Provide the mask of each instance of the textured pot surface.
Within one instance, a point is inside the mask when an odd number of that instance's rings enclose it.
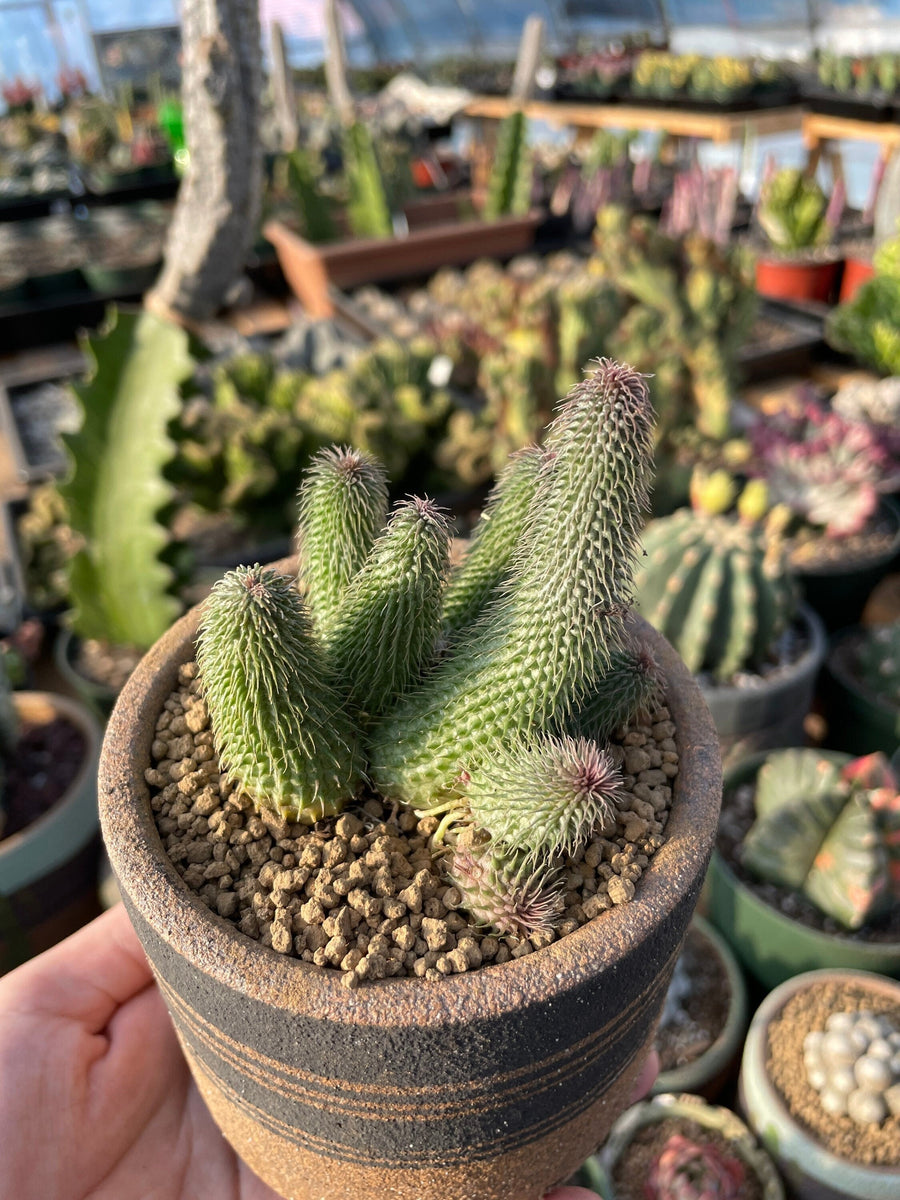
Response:
[[[752,687],[721,686],[702,689],[718,732],[725,766],[762,751],[802,744],[804,740],[803,723],[811,708],[816,679],[827,649],[824,627],[816,613],[805,604],[799,612],[809,645],[798,661],[775,677]]]
[[[768,259],[763,257],[756,262],[756,286],[759,294],[773,298],[802,301],[814,301],[826,303],[830,300],[834,289],[839,263],[835,261],[805,263],[779,259]]]
[[[747,989],[741,969],[728,944],[710,923],[698,914],[694,914],[691,928],[699,934],[709,948],[709,953],[717,957],[727,978],[729,991],[729,1008],[724,1026],[712,1044],[697,1059],[659,1074],[651,1094],[672,1093],[690,1093],[700,1095],[709,1100],[714,1099],[736,1071],[748,1017]]]
[[[94,717],[82,704],[63,695],[35,692],[13,693],[19,718],[44,723],[63,716],[78,729],[85,741],[84,757],[69,788],[46,813],[33,823],[0,842],[0,974],[63,939],[98,914],[97,873],[100,851],[96,780],[101,734]]]
[[[277,955],[213,914],[187,889],[162,849],[143,780],[157,716],[183,662],[192,657],[199,612],[192,610],[149,652],[121,694],[108,728],[101,763],[101,817],[110,859],[139,936],[153,965],[198,1085],[223,1132],[251,1167],[284,1196],[300,1200],[535,1200],[584,1161],[625,1106],[648,1047],[705,869],[717,825],[721,780],[715,732],[696,685],[669,646],[646,626],[643,632],[666,672],[670,707],[678,727],[681,761],[666,841],[644,873],[634,899],[542,950],[508,963],[431,983],[413,979],[385,980],[350,991],[340,984],[339,973]]]
[[[900,943],[834,935],[808,926],[781,913],[740,880],[719,852],[715,851],[712,857],[707,882],[708,912],[712,923],[725,937],[745,967],[769,990],[800,973],[827,967],[864,970],[891,976],[900,976]],[[766,756],[762,754],[746,760],[728,771],[725,779],[726,799],[728,791],[754,778]],[[850,756],[822,751],[839,762],[850,762]]]
[[[900,1193],[900,1168],[861,1165],[835,1155],[810,1134],[791,1113],[778,1090],[773,1086],[767,1070],[769,1026],[792,996],[821,982],[840,981],[865,985],[877,997],[900,1005],[900,984],[880,976],[853,970],[819,970],[799,975],[785,982],[768,995],[754,1016],[746,1039],[739,1083],[740,1103],[750,1125],[774,1158],[798,1200],[896,1200]]]

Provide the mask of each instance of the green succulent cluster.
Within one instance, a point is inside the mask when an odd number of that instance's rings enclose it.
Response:
[[[900,54],[888,52],[873,56],[858,56],[842,55],[829,51],[820,51],[818,58],[818,77],[823,86],[845,93],[868,96],[876,90],[890,95],[900,90]]]
[[[749,263],[743,250],[723,247],[697,234],[669,238],[649,217],[633,217],[619,206],[607,206],[598,213],[595,237],[597,267],[627,301],[627,310],[607,342],[608,352],[642,370],[652,372],[651,393],[658,418],[657,435],[662,444],[678,427],[694,426],[703,436],[723,441],[731,428],[731,401],[736,382],[736,358],[756,314],[757,299]]]
[[[613,829],[620,777],[603,743],[609,732],[651,704],[659,695],[659,679],[647,653],[633,643],[627,619],[651,462],[652,414],[644,379],[630,368],[602,359],[561,405],[542,449],[517,456],[498,481],[462,566],[449,570],[449,526],[440,508],[414,497],[397,505],[385,521],[385,472],[367,455],[344,448],[321,452],[303,481],[300,503],[300,586],[264,567],[240,568],[218,584],[206,605],[198,643],[198,662],[220,760],[259,807],[276,807],[293,820],[312,821],[353,801],[365,778],[385,799],[444,816],[441,825],[455,845],[447,871],[474,914],[505,934],[551,926],[558,912],[557,869],[561,854],[578,846],[597,828]],[[570,732],[590,722],[590,705],[599,713],[593,730]]]
[[[760,227],[773,248],[781,253],[790,253],[827,244],[833,235],[835,229],[827,217],[829,206],[828,198],[816,180],[799,168],[784,168],[774,173],[761,187],[756,213]]]
[[[900,376],[900,234],[883,244],[874,256],[875,275],[861,286],[851,300],[835,308],[826,319],[826,339],[834,348],[853,355],[857,359],[885,376]]]

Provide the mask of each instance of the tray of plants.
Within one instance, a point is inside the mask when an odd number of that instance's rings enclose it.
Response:
[[[718,819],[720,766],[715,733],[697,687],[665,640],[627,613],[650,468],[652,413],[643,376],[603,359],[562,405],[544,446],[513,457],[462,560],[447,581],[450,528],[432,501],[408,498],[388,518],[385,472],[371,457],[347,449],[322,451],[305,477],[300,502],[302,560],[232,571],[150,651],[127,684],[108,726],[100,776],[101,816],[113,870],[180,1033],[199,1087],[224,1133],[256,1172],[285,1195],[361,1200],[390,1193],[405,1200],[534,1200],[578,1167],[624,1106],[645,1057],[703,875]]]

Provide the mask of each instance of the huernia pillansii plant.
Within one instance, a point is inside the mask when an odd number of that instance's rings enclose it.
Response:
[[[605,742],[614,731],[661,700],[661,679],[651,655],[636,639],[628,618],[651,464],[652,412],[643,375],[610,360],[598,360],[560,406],[543,448],[520,451],[496,483],[462,566],[449,571],[449,525],[442,511],[428,499],[407,498],[386,518],[384,474],[370,458],[345,448],[320,451],[301,485],[298,580],[258,567],[241,567],[216,584],[202,616],[197,661],[220,762],[259,810],[275,808],[290,820],[310,823],[339,811],[373,786],[385,800],[440,818],[431,843],[474,920],[508,936],[551,930],[562,912],[561,869],[565,856],[614,826],[623,778]]]
[[[900,782],[883,754],[872,754],[844,765],[814,748],[773,752],[757,774],[755,801],[756,820],[744,839],[742,863],[756,877],[801,893],[820,911],[846,929],[857,930],[900,903]]]
[[[868,1010],[832,1012],[826,1020],[824,1030],[812,1030],[806,1035],[803,1045],[804,1066],[809,1084],[819,1094],[819,1102],[826,1111],[835,1116],[847,1115],[860,1125],[881,1125],[889,1115],[900,1115],[900,1027],[886,1014],[877,1014]]]
[[[741,1161],[712,1142],[697,1142],[680,1133],[673,1133],[651,1166],[645,1183],[644,1192],[648,1200],[738,1200],[744,1193],[745,1170]]]

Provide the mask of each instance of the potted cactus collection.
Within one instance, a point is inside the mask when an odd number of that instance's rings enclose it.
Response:
[[[847,630],[834,643],[826,661],[824,696],[832,745],[855,754],[866,754],[881,750],[890,756],[900,748],[900,620],[891,624]]]
[[[300,501],[300,562],[233,571],[153,648],[125,687],[108,727],[100,774],[101,821],[118,884],[169,1005],[200,1089],[225,1134],[264,1180],[293,1196],[399,1197],[537,1197],[581,1163],[625,1103],[648,1047],[706,864],[718,817],[718,749],[698,688],[665,641],[627,615],[652,446],[652,414],[642,376],[605,359],[566,398],[544,444],[511,460],[460,565],[448,574],[448,522],[429,500],[409,499],[387,514],[384,472],[371,458],[346,449],[322,452],[305,478]]]
[[[757,257],[756,286],[760,294],[785,300],[829,302],[838,277],[839,257],[832,246],[844,207],[845,195],[842,183],[835,182],[830,200],[816,180],[797,168],[784,168],[776,171],[770,165],[762,182],[755,212],[756,225],[766,244]]]
[[[751,1125],[799,1200],[816,1200],[824,1195],[837,1200],[886,1200],[900,1189],[900,983],[882,976],[855,970],[819,970],[801,974],[779,986],[765,999],[753,1019],[745,1047],[740,1076],[741,1103]]]
[[[882,753],[854,760],[849,755],[815,749],[786,749],[746,760],[727,773],[725,806],[709,877],[709,911],[713,922],[756,978],[771,988],[800,971],[826,967],[848,967],[892,974],[900,973],[900,912],[897,863],[900,822],[900,790],[897,776]]]

